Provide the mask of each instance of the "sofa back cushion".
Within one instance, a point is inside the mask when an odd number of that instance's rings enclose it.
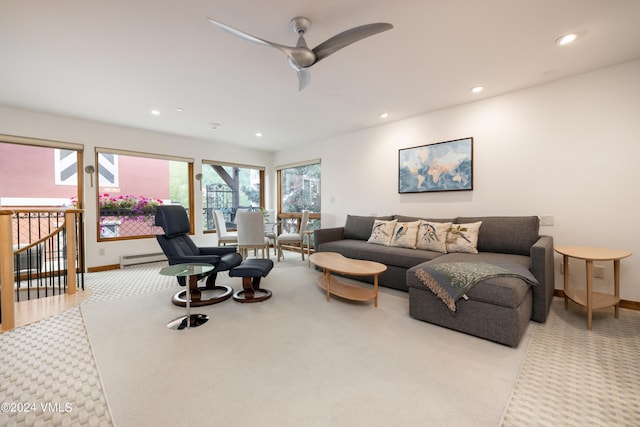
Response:
[[[371,234],[367,242],[369,243],[387,246],[390,246],[391,242],[397,222],[395,219],[390,221],[386,220],[382,220],[376,219],[374,222]]]
[[[477,248],[479,237],[479,230],[481,229],[482,221],[476,221],[478,222],[464,223],[456,223],[451,225],[446,240],[446,252],[449,253],[459,252],[476,254],[479,252]]]
[[[419,249],[429,250],[442,253],[446,253],[447,251],[446,245],[448,234],[452,224],[451,222],[441,222],[420,220],[416,241],[416,247]]]
[[[499,217],[460,217],[456,218],[455,223],[470,223],[482,221],[479,232],[478,239],[477,248],[479,252],[507,253],[511,254],[530,255],[531,246],[536,243],[539,237],[539,218],[536,216],[511,216]]]
[[[420,220],[431,222],[437,222],[441,223],[452,222],[455,220],[451,218],[448,219],[438,218],[421,217],[417,217],[401,215],[394,215],[394,218],[398,220],[398,222],[411,222],[415,221]]]
[[[365,216],[347,215],[347,217],[344,229],[344,239],[368,240],[371,235],[373,226],[375,219],[388,220],[394,219],[392,216],[379,217],[371,216]]]
[[[421,221],[405,222],[399,222],[398,223],[396,219],[396,224],[391,241],[391,246],[399,247],[403,247],[412,249],[416,249],[416,244],[418,229]]]

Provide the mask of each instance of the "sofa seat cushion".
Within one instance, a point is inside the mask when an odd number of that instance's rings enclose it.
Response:
[[[510,308],[515,308],[519,306],[529,291],[530,285],[522,279],[513,277],[497,277],[482,281],[475,285],[467,294],[470,300],[478,301]],[[464,262],[469,261],[478,262],[497,263],[502,264],[507,263],[518,264],[528,269],[530,266],[530,258],[527,256],[508,254],[500,254],[494,253],[483,252],[476,254],[456,253],[446,254],[429,261],[430,264],[446,262]],[[416,271],[421,268],[421,265],[416,265],[407,271],[407,284],[409,288],[415,288],[430,292],[427,288],[416,276]],[[463,304],[465,302],[461,299],[459,303]]]
[[[345,240],[326,242],[319,245],[317,250],[321,252],[337,252],[348,258],[367,260],[381,263],[390,266],[409,268],[442,255],[443,254],[434,251],[377,245],[359,240],[345,239]]]

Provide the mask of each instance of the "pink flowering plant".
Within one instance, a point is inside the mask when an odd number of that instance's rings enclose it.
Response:
[[[136,236],[147,236],[158,233],[154,228],[154,217],[156,212],[156,208],[163,203],[162,200],[143,196],[125,195],[111,195],[106,193],[99,195],[99,220],[100,238],[108,239],[115,238],[124,238]]]
[[[143,196],[123,195],[113,196],[107,193],[99,195],[99,207],[101,211],[117,211],[119,212],[126,211],[130,212],[129,216],[149,216],[154,215],[157,207],[162,204],[162,200]]]

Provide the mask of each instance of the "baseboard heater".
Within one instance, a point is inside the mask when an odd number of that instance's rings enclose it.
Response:
[[[167,260],[166,256],[162,253],[152,253],[148,254],[130,255],[120,257],[120,268],[136,265],[156,262],[165,261]]]

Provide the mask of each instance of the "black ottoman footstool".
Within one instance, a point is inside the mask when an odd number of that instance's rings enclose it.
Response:
[[[272,296],[272,291],[265,289],[261,289],[259,286],[262,277],[266,277],[273,267],[273,261],[269,259],[264,259],[253,258],[245,260],[241,265],[229,270],[229,277],[242,277],[243,290],[238,291],[233,294],[233,300],[244,303],[265,301]]]

